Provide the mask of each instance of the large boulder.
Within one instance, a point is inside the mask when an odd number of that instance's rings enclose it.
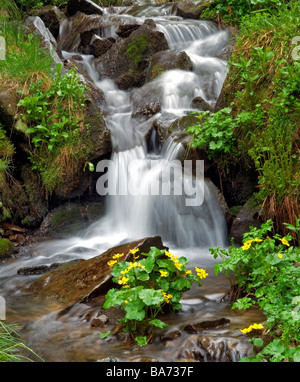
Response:
[[[148,80],[153,80],[162,73],[168,70],[177,69],[192,71],[193,69],[193,65],[191,60],[189,56],[184,52],[178,52],[171,50],[167,50],[156,53],[151,60],[149,72],[149,76]]]
[[[67,7],[67,12],[69,16],[73,16],[74,15],[78,12],[80,12],[84,13],[88,15],[94,14],[103,15],[103,11],[101,7],[94,3],[90,0],[68,0]]]
[[[61,58],[61,54],[58,49],[56,40],[52,34],[49,30],[45,25],[42,19],[38,16],[31,16],[26,18],[24,23],[34,34],[38,36],[41,42],[41,46],[51,55],[53,63],[53,67],[62,62],[60,56]]]
[[[202,11],[202,7],[198,7],[198,3],[196,3],[193,1],[186,1],[184,2],[179,2],[178,6],[177,4],[176,15],[187,19],[194,19],[199,20],[200,15]]]
[[[60,29],[60,26],[62,22],[66,17],[62,11],[56,6],[49,5],[39,9],[39,10],[37,14],[43,21],[45,25],[49,30],[56,40],[58,38]]]
[[[134,87],[141,87],[146,81],[150,58],[157,52],[168,49],[168,43],[163,33],[154,29],[153,27],[147,24],[143,24],[126,38],[119,38],[113,46],[104,54],[96,60],[96,68],[101,77],[113,78],[120,89],[125,90]]]
[[[159,236],[153,236],[125,244],[119,245],[109,249],[104,253],[88,260],[82,260],[74,264],[70,263],[58,267],[34,281],[30,286],[30,290],[37,293],[40,298],[52,298],[57,300],[62,303],[71,304],[79,301],[83,302],[87,302],[96,297],[105,294],[113,285],[116,286],[112,281],[111,269],[106,262],[112,259],[112,256],[118,253],[124,253],[124,260],[131,261],[132,257],[129,251],[130,249],[139,248],[140,253],[149,251],[151,247],[156,247],[160,249],[166,249]]]
[[[76,15],[71,18],[64,28],[64,33],[60,36],[59,43],[59,48],[64,51],[79,51],[85,53],[88,48],[92,38],[95,35],[101,36],[102,34],[103,25],[102,18],[97,15],[87,15],[79,11]]]

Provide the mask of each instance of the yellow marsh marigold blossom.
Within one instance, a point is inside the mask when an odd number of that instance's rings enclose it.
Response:
[[[184,277],[188,275],[188,274],[192,274],[190,273],[193,271],[189,270],[185,272],[187,273],[184,274]]]
[[[119,281],[118,279],[118,284],[122,285],[123,283],[125,285],[129,280],[129,278],[127,278],[124,276],[120,276]]]
[[[197,267],[195,267],[196,273],[197,271],[197,276],[201,278],[200,279],[206,278],[208,275],[204,269],[201,269]]]
[[[168,272],[166,271],[159,270],[161,277],[167,277],[168,276]]]
[[[128,251],[132,254],[134,254],[139,251],[139,248],[134,248],[136,249],[131,249]]]
[[[255,323],[251,325],[247,328],[241,330],[241,332],[245,334],[250,332],[254,329],[256,330],[263,329],[263,326],[264,325]]]
[[[124,253],[120,254],[120,253],[113,255],[113,259],[116,259],[117,260],[123,256],[124,256]]]
[[[282,243],[283,244],[289,247],[290,245],[286,239],[284,238],[279,238],[279,239]]]
[[[117,260],[111,260],[106,263],[111,267],[113,267],[113,265],[117,263]]]
[[[162,293],[164,297],[165,302],[168,303],[170,302],[170,300],[173,296],[170,294],[168,294],[162,290]]]
[[[278,256],[278,258],[283,258],[283,255],[279,253]]]

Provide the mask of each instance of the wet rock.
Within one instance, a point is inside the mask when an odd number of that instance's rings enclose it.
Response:
[[[191,107],[202,111],[213,111],[213,109],[210,104],[205,101],[202,97],[197,97],[192,100],[192,102]]]
[[[49,30],[56,40],[58,38],[61,22],[65,19],[65,15],[57,6],[53,6],[49,5],[51,6],[46,6],[39,10],[37,16],[39,16],[43,21],[45,25]]]
[[[1,228],[8,230],[12,232],[26,233],[25,229],[13,224],[8,223],[4,222],[5,223],[1,223]]]
[[[91,40],[90,45],[90,50],[92,55],[97,58],[104,54],[110,49],[113,44],[110,39],[104,39],[98,36],[94,35]]]
[[[197,3],[196,3],[193,1],[184,1],[186,2],[181,2],[177,5],[176,14],[178,16],[188,19],[194,19],[199,20],[199,19],[202,9],[197,7]]]
[[[69,265],[63,269],[60,267],[39,278],[30,285],[30,290],[37,293],[40,298],[53,298],[63,303],[72,303],[79,301],[86,303],[90,301],[97,296],[105,294],[111,287],[117,285],[112,282],[111,268],[107,264],[114,254],[120,253],[124,253],[124,260],[129,260],[132,256],[128,250],[139,247],[140,252],[148,252],[152,246],[164,249],[160,236],[154,236],[117,246],[112,248],[100,255],[87,260],[83,260],[74,265]]]
[[[229,324],[230,320],[225,318],[221,318],[221,319],[209,321],[204,321],[196,323],[190,324],[184,327],[184,331],[185,331],[190,334],[193,334],[202,332],[207,330],[216,329],[223,327]]]
[[[82,53],[88,53],[89,44],[94,34],[95,35],[102,36],[103,25],[101,16],[91,15],[87,15],[83,13],[79,12],[65,23],[64,29],[64,33],[60,37],[59,43],[58,45],[61,50],[68,51],[78,51]]]
[[[99,219],[104,214],[104,205],[100,203],[88,203],[84,204],[74,203],[66,203],[50,211],[42,222],[39,229],[36,234],[39,236],[45,236],[56,239],[68,236],[69,235],[73,235],[93,222]]]
[[[108,324],[109,320],[109,319],[106,315],[102,314],[99,316],[98,316],[91,321],[91,326],[94,327],[99,327],[103,328],[104,327]]]
[[[129,37],[117,39],[116,43],[104,54],[96,60],[96,68],[101,77],[106,77],[114,79],[119,88],[123,90],[126,90],[133,87],[140,87],[145,83],[150,59],[156,52],[168,49],[168,45],[163,33],[158,31],[154,30],[145,23],[136,30],[131,33]]]
[[[118,27],[115,32],[119,37],[125,38],[129,37],[129,36],[133,31],[137,30],[140,26],[140,24],[123,24]]]
[[[161,336],[160,337],[160,341],[162,342],[171,341],[175,340],[175,339],[180,337],[181,335],[180,331],[176,330],[171,330],[173,331],[170,331]]]
[[[184,52],[178,52],[171,50],[167,50],[158,52],[152,57],[150,65],[149,74],[148,80],[150,81],[154,79],[167,70],[178,69],[189,71],[193,71],[193,65],[191,60],[189,56]]]
[[[101,7],[94,3],[90,0],[68,0],[67,7],[67,12],[69,16],[73,16],[74,15],[78,12],[80,12],[84,13],[88,15],[94,14],[103,15],[103,11]]]
[[[243,234],[249,231],[250,226],[259,228],[263,222],[262,215],[261,206],[255,204],[253,198],[250,198],[245,204],[237,215],[235,219],[233,220],[232,225],[230,231],[230,238],[233,238],[235,243],[241,245],[243,241]]]
[[[60,266],[62,264],[58,263],[54,263],[50,265],[40,265],[29,267],[27,267],[21,268],[17,270],[17,274],[24,275],[38,275],[43,274],[52,270]]]
[[[9,255],[13,248],[14,247],[12,242],[8,239],[6,239],[0,238],[0,259],[5,257]]]
[[[179,360],[183,358],[188,359],[194,359],[201,362],[237,362],[240,358],[253,355],[253,350],[252,346],[247,339],[239,339],[227,337],[217,337],[203,336],[191,335],[185,344],[183,349],[179,352],[178,356]]]

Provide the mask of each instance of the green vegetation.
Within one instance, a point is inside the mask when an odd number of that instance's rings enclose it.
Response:
[[[224,97],[228,107],[216,113],[201,113],[199,125],[191,127],[188,131],[194,135],[193,146],[205,146],[209,142],[208,151],[209,156],[214,158],[217,165],[224,163],[229,167],[236,162],[243,163],[245,167],[251,166],[257,169],[259,193],[262,200],[266,218],[274,221],[275,229],[286,231],[283,222],[294,224],[296,217],[300,215],[299,200],[300,188],[299,143],[298,130],[300,118],[299,96],[300,82],[300,62],[292,58],[292,39],[300,33],[300,2],[289,1],[279,7],[277,1],[244,2],[228,1],[237,13],[233,19],[235,23],[239,22],[239,31],[236,35],[236,43],[232,57],[229,62],[230,70],[224,86]],[[225,1],[216,1],[214,11],[225,12]],[[258,5],[261,12],[247,13],[249,5],[254,11]],[[226,18],[226,13],[222,13],[222,17]]]
[[[0,259],[3,255],[4,257],[13,247],[13,245],[11,241],[7,239],[2,239],[1,237],[0,242]]]
[[[29,361],[33,360],[27,356],[28,353],[35,358],[41,361],[42,359],[24,344],[24,343],[17,332],[18,326],[11,324],[9,325],[0,320],[0,362],[12,362]]]
[[[243,234],[244,242],[242,247],[231,246],[228,250],[222,250],[218,247],[210,250],[215,258],[220,257],[223,261],[215,266],[216,275],[220,272],[224,273],[230,282],[232,299],[236,296],[240,296],[232,305],[232,309],[247,309],[251,306],[256,305],[263,311],[267,318],[265,325],[268,332],[266,343],[262,342],[259,347],[264,346],[263,350],[249,361],[257,361],[266,359],[272,362],[282,361],[284,358],[293,361],[300,361],[300,314],[299,309],[300,297],[300,248],[291,245],[292,237],[289,232],[284,238],[278,234],[272,235],[273,223],[269,220],[258,229],[251,227],[250,232]],[[299,235],[299,227],[289,225],[288,228]],[[255,342],[256,346],[261,342]],[[245,329],[244,333],[249,332]]]
[[[55,76],[53,81],[47,80],[41,80],[31,86],[29,90],[30,94],[22,99],[18,105],[22,107],[24,111],[22,115],[24,121],[28,126],[26,133],[30,135],[33,146],[30,157],[34,169],[39,171],[47,192],[51,194],[53,190],[62,179],[66,170],[70,170],[80,156],[86,155],[80,148],[80,135],[85,129],[83,122],[83,115],[85,103],[85,98],[84,93],[86,89],[85,85],[81,83],[74,69],[61,76],[62,65],[57,65]]]
[[[270,14],[276,13],[283,9],[285,10],[289,10],[289,8],[293,3],[296,4],[297,0],[228,0],[216,0],[211,3],[207,2],[203,8],[206,8],[201,15],[201,18],[216,19],[222,20],[223,22],[232,24],[237,25],[242,22],[245,16],[259,13]]]
[[[113,281],[122,286],[121,289],[112,288],[107,293],[104,308],[109,308],[118,304],[125,312],[125,317],[119,322],[122,323],[123,331],[128,331],[134,336],[137,343],[141,346],[146,345],[152,337],[152,327],[163,328],[168,326],[156,316],[160,313],[163,313],[166,309],[175,311],[181,309],[180,300],[184,292],[189,291],[194,281],[201,287],[201,279],[205,278],[207,274],[204,269],[195,268],[197,275],[194,275],[191,270],[187,270],[186,265],[189,263],[185,257],[176,257],[170,252],[152,247],[148,253],[141,253],[141,260],[136,254],[140,249],[135,249],[130,251],[134,256],[134,262],[122,261],[118,260],[124,256],[124,253],[115,255],[108,263],[112,268]],[[101,334],[102,338],[107,334]]]
[[[148,48],[148,39],[146,35],[139,35],[138,37],[134,38],[132,42],[128,44],[128,46],[126,52],[130,59],[135,65],[137,67],[142,60],[143,55]]]

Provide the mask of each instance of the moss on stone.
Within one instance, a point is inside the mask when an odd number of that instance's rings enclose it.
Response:
[[[0,239],[0,257],[3,257],[11,251],[13,247],[13,243],[8,239]]]

